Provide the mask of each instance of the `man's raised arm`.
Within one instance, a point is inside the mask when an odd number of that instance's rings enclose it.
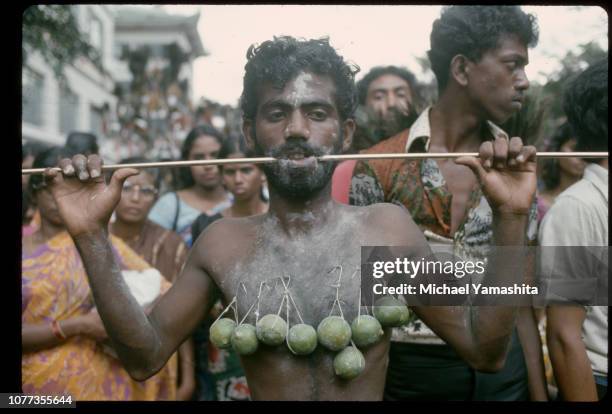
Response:
[[[161,369],[172,354],[188,336],[209,308],[214,284],[203,269],[196,254],[189,260],[182,275],[168,292],[163,296],[148,316],[132,295],[122,276],[120,268],[114,256],[108,236],[108,223],[111,215],[120,198],[123,182],[129,177],[139,173],[134,169],[122,169],[115,172],[107,186],[101,173],[102,161],[96,154],[88,157],[77,155],[71,160],[66,158],[60,162],[62,173],[49,169],[45,173],[45,179],[52,193],[67,229],[74,241],[83,261],[97,309],[117,353],[126,369],[134,379],[143,380],[151,376]]]
[[[536,190],[535,161],[535,148],[531,146],[523,146],[521,140],[515,137],[510,140],[499,138],[492,142],[486,142],[481,145],[479,158],[467,157],[457,159],[457,163],[470,167],[477,176],[493,212],[493,235],[494,245],[488,258],[487,270],[483,285],[492,286],[503,286],[524,276],[524,251],[520,246],[526,246],[526,230],[529,212]],[[517,306],[414,306],[414,311],[432,330],[453,347],[475,369],[486,372],[495,372],[503,367],[517,311]],[[412,234],[411,242],[425,251],[426,241],[416,225],[411,220],[407,220]],[[515,248],[500,249],[510,246]]]

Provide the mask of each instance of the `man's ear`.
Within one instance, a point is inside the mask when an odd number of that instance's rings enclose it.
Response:
[[[342,151],[344,152],[348,151],[351,146],[356,126],[355,119],[349,118],[344,121],[342,128],[343,128],[343,134]]]
[[[250,150],[254,150],[255,146],[255,145],[252,132],[253,132],[254,122],[250,119],[248,119],[244,118],[243,121],[242,125],[242,129],[243,135],[245,139],[247,147]]]
[[[468,75],[470,70],[470,66],[471,62],[466,56],[459,54],[454,56],[450,63],[450,75],[455,81],[455,82],[461,86],[467,86],[468,82]]]

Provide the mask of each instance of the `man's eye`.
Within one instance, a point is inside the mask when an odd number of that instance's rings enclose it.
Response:
[[[270,112],[267,117],[270,120],[275,121],[283,119],[284,115],[285,114],[281,111],[272,111],[274,112]]]
[[[253,171],[253,168],[251,167],[245,167],[247,168],[243,168],[240,170],[242,174],[248,175],[249,174]]]
[[[315,111],[310,111],[310,113],[309,114],[312,119],[319,120],[324,120],[327,118],[327,114],[325,111],[321,110],[313,110]]]

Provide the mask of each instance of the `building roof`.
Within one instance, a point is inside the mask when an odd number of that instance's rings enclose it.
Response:
[[[115,27],[117,31],[128,30],[146,30],[179,31],[183,32],[187,35],[193,51],[194,57],[207,56],[208,52],[204,48],[199,34],[197,30],[197,26],[200,16],[199,12],[190,16],[172,15],[159,8],[152,7],[122,6],[115,7]]]

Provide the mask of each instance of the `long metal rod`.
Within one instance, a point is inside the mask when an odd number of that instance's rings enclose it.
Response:
[[[172,161],[143,163],[125,164],[103,165],[102,170],[105,171],[123,168],[136,168],[183,167],[213,165],[221,165],[251,163],[257,164],[264,163],[272,163],[280,160],[272,157],[260,157],[258,158],[237,158],[204,160]],[[389,154],[355,154],[333,155],[325,155],[317,158],[318,161],[336,161],[353,160],[376,159],[422,159],[426,158],[435,159],[449,159],[467,156],[478,157],[478,153],[393,153]],[[542,158],[563,158],[567,157],[590,158],[608,158],[608,152],[537,152],[535,157]],[[45,168],[37,168],[33,169],[22,169],[22,175],[41,174],[45,171]],[[62,170],[58,167],[54,167],[57,172]]]

